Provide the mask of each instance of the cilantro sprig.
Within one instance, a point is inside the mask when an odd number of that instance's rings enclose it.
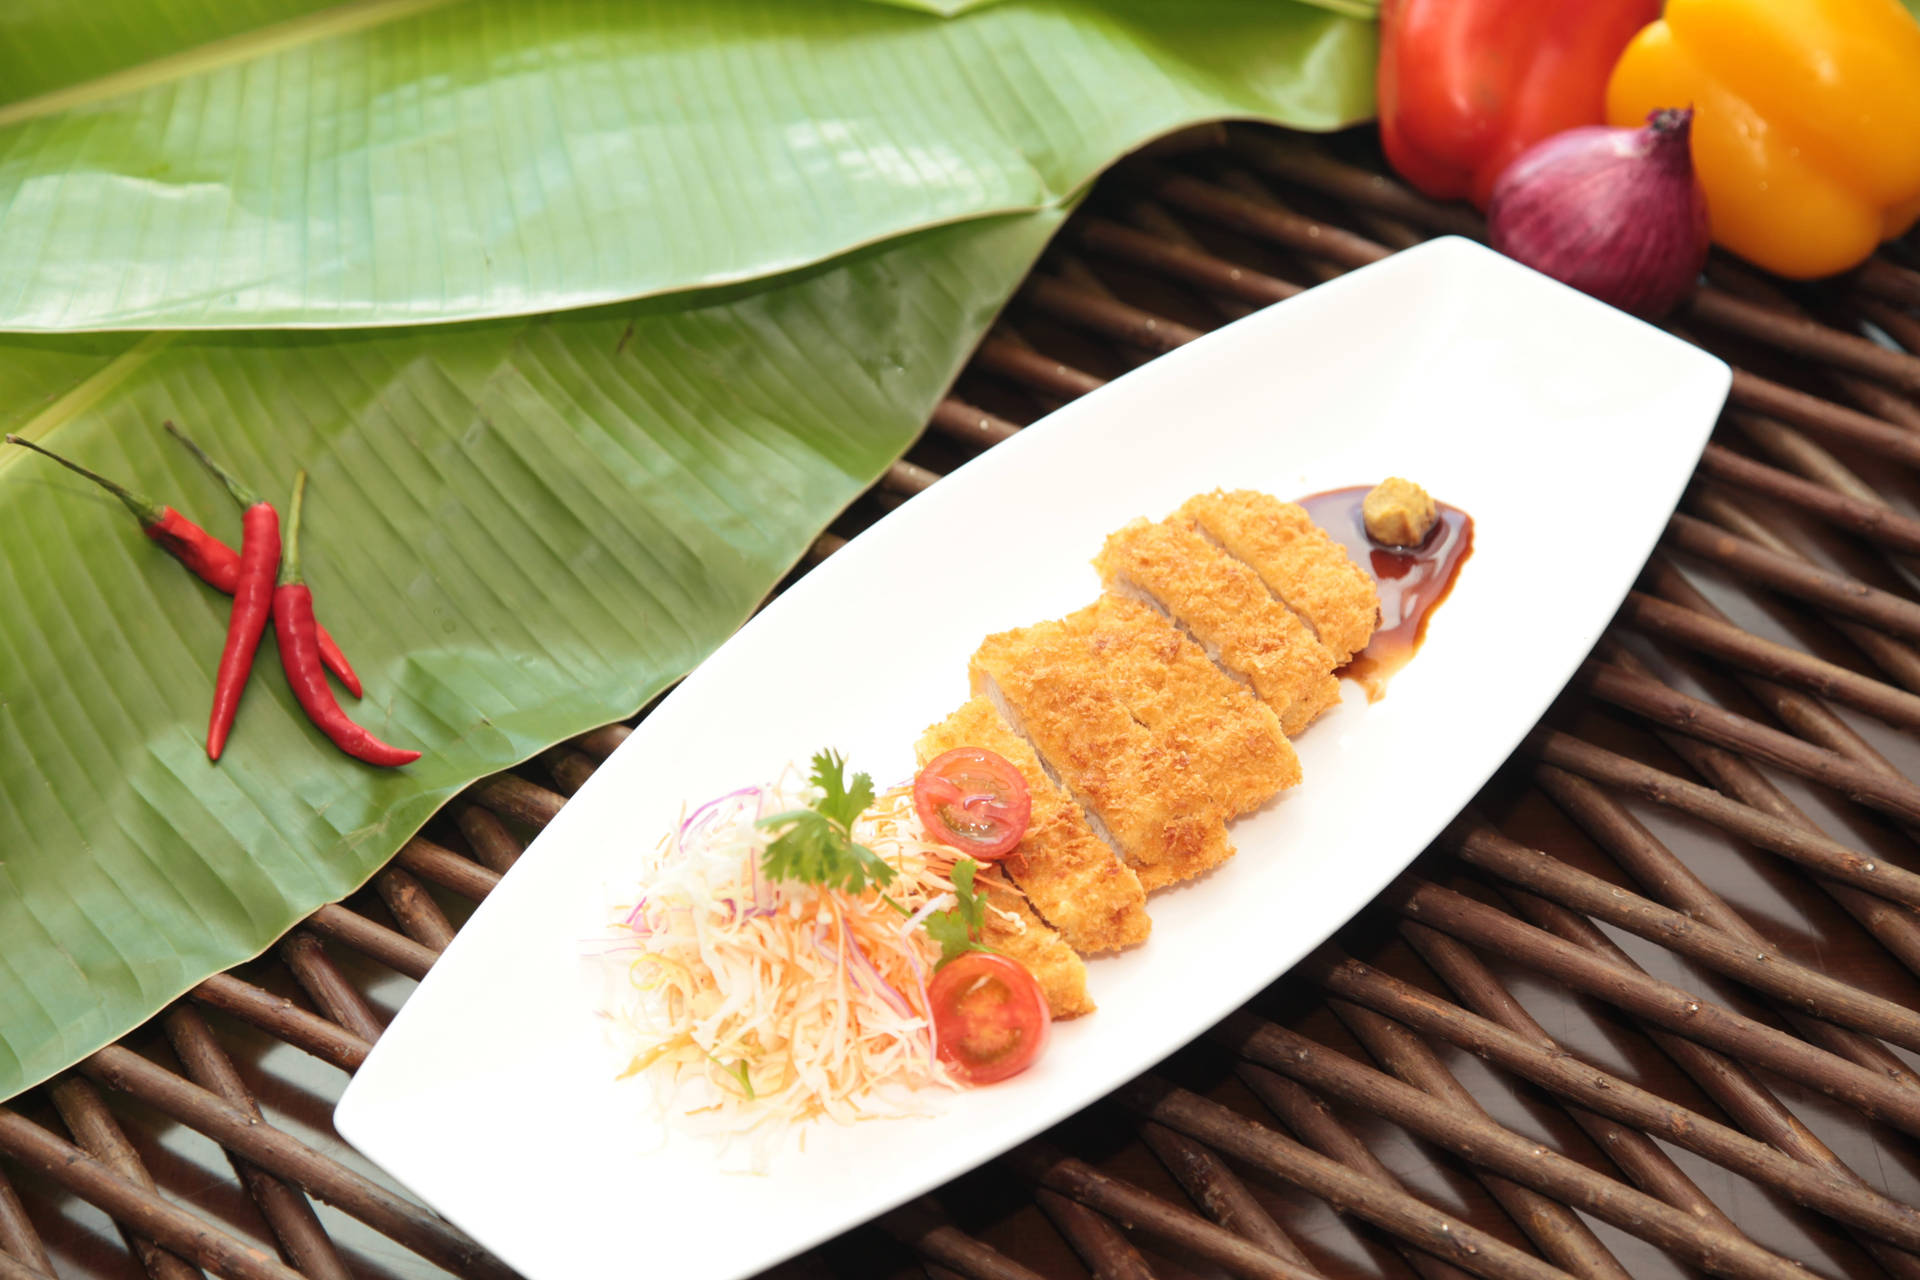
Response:
[[[978,865],[972,858],[961,858],[954,863],[951,875],[958,904],[949,910],[928,914],[922,927],[942,948],[936,969],[970,950],[992,951],[978,940],[985,923],[986,902],[983,895],[975,892],[974,885]]]
[[[762,870],[770,880],[793,880],[856,894],[862,892],[870,882],[884,889],[898,873],[876,853],[852,840],[851,825],[875,800],[872,778],[864,772],[854,774],[850,785],[845,778],[845,759],[828,748],[813,755],[810,781],[822,794],[807,808],[792,810],[761,819],[757,826],[781,832],[763,854]]]

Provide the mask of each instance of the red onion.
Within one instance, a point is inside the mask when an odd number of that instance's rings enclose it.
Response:
[[[1692,109],[1653,111],[1645,128],[1580,127],[1549,137],[1521,154],[1495,182],[1487,212],[1493,248],[1564,283],[1645,319],[1658,319],[1692,293],[1711,242],[1705,194],[1694,173],[1689,146]]]

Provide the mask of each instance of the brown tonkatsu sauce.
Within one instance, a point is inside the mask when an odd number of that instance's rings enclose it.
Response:
[[[1370,488],[1360,486],[1324,492],[1297,500],[1309,517],[1337,542],[1375,579],[1381,606],[1380,623],[1369,644],[1337,673],[1361,682],[1371,702],[1383,697],[1388,679],[1411,659],[1424,639],[1430,616],[1449,594],[1474,542],[1472,516],[1446,503],[1436,503],[1439,518],[1425,540],[1416,548],[1385,547],[1367,536],[1361,506]]]

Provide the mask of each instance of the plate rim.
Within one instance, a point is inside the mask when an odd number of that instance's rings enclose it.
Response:
[[[1605,310],[1623,323],[1640,327],[1646,334],[1682,352],[1717,383],[1716,405],[1723,405],[1731,385],[1732,371],[1725,361],[1688,342],[1551,281],[1473,241],[1457,236],[1438,237],[1306,290],[1301,294],[1232,322],[1108,382],[1044,416],[1018,434],[1041,439],[1048,433],[1040,429],[1064,419],[1070,426],[1075,417],[1098,416],[1109,401],[1130,393],[1129,383],[1138,375],[1158,368],[1158,378],[1177,378],[1183,361],[1166,362],[1185,353],[1205,350],[1210,344],[1226,345],[1224,336],[1281,308],[1318,295],[1320,299],[1356,286],[1359,280],[1431,261],[1444,264],[1451,257],[1466,262],[1495,265],[1497,270],[1521,272],[1571,296],[1567,301]],[[386,1058],[401,1052],[392,1034],[430,986],[437,986],[436,978],[452,970],[438,963],[409,996],[386,1033],[376,1044],[359,1070],[350,1079],[334,1110],[335,1130],[357,1151],[496,1254],[531,1276],[508,1252],[487,1243],[487,1230],[476,1230],[463,1213],[443,1208],[388,1160],[405,1163],[404,1152],[383,1151],[380,1135],[368,1131],[381,1112],[381,1102],[371,1097],[380,1075],[373,1069]],[[783,1237],[774,1252],[761,1254],[748,1270],[725,1274],[742,1275],[776,1264],[891,1209],[996,1156],[1105,1097],[1115,1085],[1133,1077],[1137,1070],[1127,1069],[1120,1080],[1083,1092],[1078,1101],[1062,1114],[1040,1114],[1022,1133],[997,1150],[953,1169],[940,1161],[927,1161],[929,1172],[885,1193],[877,1207],[863,1204],[855,1215],[825,1218],[816,1230],[800,1236]],[[750,632],[778,626],[792,605],[791,598],[805,587],[803,583],[771,602],[696,667],[662,703],[682,697],[693,685],[692,697],[701,691],[694,677],[718,654]],[[807,577],[824,573],[823,581],[830,584],[836,577],[858,573],[862,552],[849,556],[848,551],[884,540],[888,529],[907,511],[905,503],[870,526]],[[1691,477],[1720,413],[1718,407],[1699,426],[1697,446],[1687,451],[1688,466],[1673,479],[1670,497],[1659,505],[1670,514]],[[1453,819],[1449,817],[1376,883],[1369,882],[1354,915],[1375,899]],[[983,452],[946,476],[949,481],[994,454],[1000,458],[995,466],[1017,465],[1023,447],[1017,436]],[[1635,562],[1641,566],[1656,545],[1666,521],[1650,521],[1645,538],[1634,538]],[[1230,1007],[1235,1009],[1298,963],[1298,958],[1254,980],[1247,992],[1234,998]],[[1462,799],[1463,807],[1512,754],[1528,731],[1524,729],[1486,769],[1470,794]],[[1604,628],[1603,622],[1572,660],[1569,674],[1544,696],[1543,709],[1566,687],[1579,663]],[[1303,953],[1311,952],[1353,917],[1350,913],[1330,922]],[[1188,1037],[1161,1046],[1160,1055],[1171,1054],[1192,1041]],[[474,914],[487,910],[499,893],[498,886]],[[462,943],[458,934],[448,954]],[[1631,575],[1619,596],[1631,589]],[[538,839],[527,847],[530,854]],[[1609,603],[1617,609],[1618,598]]]

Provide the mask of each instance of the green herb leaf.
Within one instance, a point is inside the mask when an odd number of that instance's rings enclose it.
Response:
[[[759,827],[784,831],[767,847],[761,866],[768,879],[797,881],[858,894],[871,882],[884,888],[897,874],[878,854],[852,840],[851,825],[874,800],[873,782],[867,773],[855,774],[850,786],[845,782],[845,759],[829,749],[813,755],[811,781],[823,794],[809,808],[789,811],[759,820]]]
[[[984,896],[975,892],[974,885],[978,864],[970,858],[962,858],[953,865],[952,876],[958,905],[946,911],[929,914],[924,923],[927,933],[943,948],[936,969],[970,950],[992,951],[978,940],[984,926],[986,907]]]
[[[873,802],[875,794],[871,776],[863,772],[855,774],[850,788],[844,781],[844,758],[829,749],[815,755],[812,760],[811,780],[824,794],[813,807],[844,830],[850,830],[852,824]]]

